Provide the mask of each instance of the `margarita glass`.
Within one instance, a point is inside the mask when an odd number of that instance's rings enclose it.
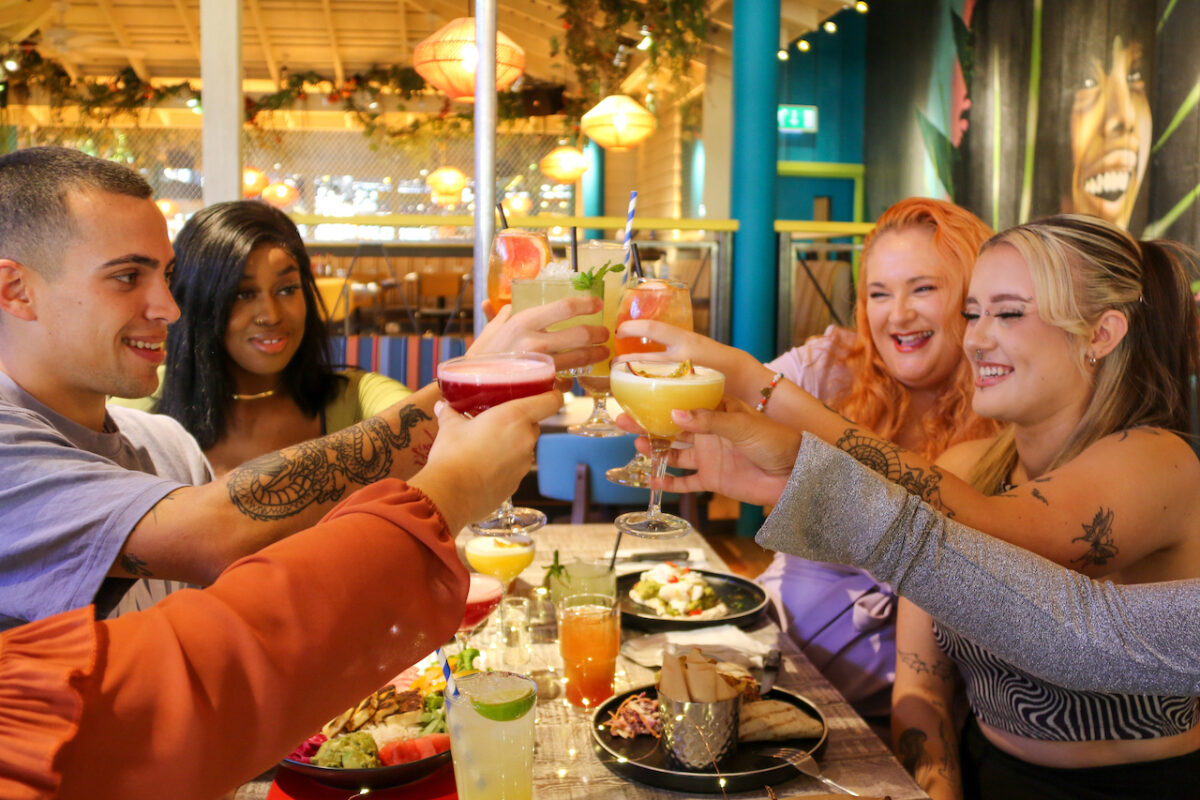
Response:
[[[679,281],[641,277],[629,282],[621,298],[614,329],[624,321],[638,319],[652,319],[691,331],[693,327],[691,299],[687,285]],[[625,466],[607,470],[605,478],[616,484],[638,488],[649,488],[650,462],[646,456],[638,454]],[[632,353],[665,351],[665,346],[647,338],[614,338],[614,355]]]
[[[604,286],[598,283],[591,289],[578,289],[571,278],[576,274],[569,271],[555,271],[548,274],[548,269],[544,269],[535,279],[514,278],[511,284],[511,304],[514,313],[570,297],[602,297]],[[545,331],[554,332],[586,324],[600,326],[603,322],[602,311],[578,315],[546,327]],[[558,372],[560,377],[570,378],[585,374],[590,370],[589,365]],[[553,262],[554,266],[565,262]]]
[[[501,353],[477,356],[465,356],[441,362],[437,368],[437,379],[442,395],[455,411],[470,417],[506,401],[552,391],[555,373],[553,359],[547,355],[530,353]],[[531,532],[546,524],[546,515],[535,509],[514,507],[509,497],[493,515],[469,525],[475,533],[502,536]]]
[[[604,273],[603,307],[603,324],[609,331],[608,343],[609,359],[592,365],[588,373],[577,378],[580,384],[593,400],[592,412],[585,422],[568,427],[569,433],[591,437],[609,437],[625,435],[608,413],[606,407],[609,394],[609,373],[617,315],[626,278],[626,269]],[[578,267],[581,271],[598,270],[613,265],[621,265],[625,247],[619,242],[589,241],[578,248]]]
[[[550,261],[552,252],[545,232],[508,228],[496,232],[489,257],[488,294],[494,312],[498,312],[502,306],[511,302],[511,283],[514,278],[530,279],[536,277],[544,266]]]
[[[490,671],[469,674],[455,679],[455,691],[445,691],[447,722],[457,792],[460,800],[529,800],[533,797],[532,781],[537,689],[533,679],[510,672]]]
[[[648,511],[623,514],[614,521],[620,531],[646,538],[673,538],[686,535],[692,526],[682,518],[661,512],[661,484],[666,468],[666,455],[681,430],[671,419],[671,410],[714,409],[723,397],[725,379],[723,373],[704,367],[692,367],[691,362],[675,363],[626,362],[614,366],[611,377],[613,394],[624,409],[646,432],[652,448],[652,483]]]

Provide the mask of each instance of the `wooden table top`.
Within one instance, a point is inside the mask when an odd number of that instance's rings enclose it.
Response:
[[[915,784],[879,738],[775,623],[764,619],[755,628],[745,631],[752,637],[782,651],[785,657],[775,685],[803,695],[821,708],[828,724],[828,743],[819,761],[824,775],[861,795],[875,797],[891,796],[892,800],[920,800],[928,796]],[[710,800],[718,795],[696,795],[664,790],[626,780],[607,769],[593,753],[588,717],[574,710],[559,697],[539,698],[533,796],[539,800],[650,800],[660,798],[692,798]],[[550,525],[533,534],[536,549],[534,562],[513,585],[512,594],[528,594],[539,585],[556,549],[561,561],[610,555],[617,532],[611,524],[582,525]],[[624,537],[620,549],[621,556],[640,551],[692,550],[702,554],[705,568],[725,572],[725,563],[701,535],[694,533],[680,539],[657,541]],[[531,663],[519,669],[541,674],[561,672],[562,664],[557,642],[535,629]],[[617,691],[653,683],[654,672],[622,656],[618,660]],[[828,789],[812,778],[800,777],[772,787],[777,797],[828,796]],[[245,785],[235,794],[236,800],[262,800],[270,782],[265,778]],[[485,650],[485,663],[504,670],[499,650]],[[768,797],[765,790],[727,795],[734,798]],[[466,530],[458,538],[460,547],[472,535]],[[642,633],[622,629],[623,640]]]

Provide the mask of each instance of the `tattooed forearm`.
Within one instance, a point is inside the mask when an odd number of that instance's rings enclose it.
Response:
[[[396,452],[411,447],[414,427],[433,418],[419,408],[407,405],[400,413],[400,428],[396,432],[384,418],[374,417],[345,430],[254,459],[231,472],[228,479],[228,489],[231,500],[241,513],[259,521],[272,521],[296,515],[311,506],[341,499],[348,491],[387,477],[393,468]]]
[[[1071,560],[1072,564],[1078,563],[1082,569],[1096,565],[1104,565],[1119,553],[1119,548],[1115,545],[1112,532],[1113,514],[1112,510],[1100,507],[1091,524],[1082,524],[1084,534],[1071,540],[1073,542],[1087,542],[1088,548],[1082,556]]]
[[[131,576],[144,577],[153,577],[153,573],[148,567],[145,561],[131,553],[125,553],[120,556],[119,562],[121,569]]]
[[[834,445],[846,451],[858,461],[920,498],[952,519],[956,514],[941,500],[940,485],[943,474],[937,466],[930,466],[928,470],[907,464],[901,459],[902,450],[892,443],[863,432],[856,428],[848,428]]]
[[[932,664],[921,658],[919,653],[915,652],[897,650],[897,656],[909,669],[918,674],[928,674],[945,681],[953,680],[955,672],[952,662],[942,659],[935,660]]]

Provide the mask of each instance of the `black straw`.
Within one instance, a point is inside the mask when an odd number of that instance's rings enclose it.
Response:
[[[579,271],[578,262],[578,251],[577,228],[574,226],[570,226],[570,257],[571,269],[574,273]]]
[[[497,201],[496,208],[499,214],[502,229],[506,229],[509,227],[504,210],[500,201]]]
[[[618,529],[617,537],[614,546],[609,566],[609,571],[613,571],[615,566],[615,561],[617,556],[617,552],[620,544],[623,533],[622,529]]]
[[[645,277],[640,257],[638,246],[636,242],[631,242],[632,260],[631,270],[632,270],[636,277]]]

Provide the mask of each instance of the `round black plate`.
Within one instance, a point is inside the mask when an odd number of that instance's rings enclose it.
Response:
[[[393,765],[367,769],[342,769],[322,767],[286,759],[281,760],[281,766],[327,785],[355,790],[367,788],[374,789],[395,786],[416,781],[429,775],[443,765],[451,761],[451,752],[447,750],[421,760]]]
[[[766,592],[762,587],[750,580],[738,576],[702,570],[693,570],[703,576],[730,611],[722,618],[699,620],[687,617],[660,617],[651,607],[635,602],[628,593],[638,581],[643,570],[622,575],[617,577],[617,593],[621,600],[622,624],[649,631],[679,630],[727,624],[734,624],[744,627],[752,625],[768,603]],[[655,566],[651,563],[646,569]]]
[[[816,757],[824,747],[827,737],[827,725],[823,714],[812,702],[799,695],[774,687],[764,698],[779,700],[795,705],[822,722],[823,732],[819,738],[792,739],[763,742],[740,742],[736,753],[721,771],[694,772],[678,769],[669,764],[660,740],[647,736],[625,739],[612,736],[608,731],[608,719],[628,696],[644,691],[653,695],[656,689],[652,684],[618,694],[597,707],[592,719],[592,733],[594,748],[599,759],[613,772],[628,779],[673,791],[712,793],[754,791],[795,778],[800,774],[795,767],[781,760],[757,754],[759,749],[774,747],[795,747],[806,750]],[[719,782],[722,778],[725,782],[723,789]]]

